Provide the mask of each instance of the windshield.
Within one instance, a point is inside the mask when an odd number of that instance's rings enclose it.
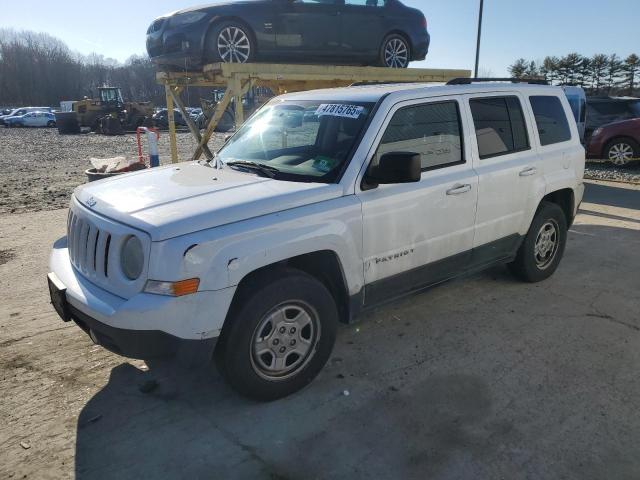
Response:
[[[337,177],[343,165],[347,162],[362,129],[371,112],[373,104],[344,101],[332,102],[305,100],[295,100],[287,101],[277,100],[269,103],[248,120],[218,153],[218,159],[233,166],[234,162],[250,162],[265,166],[274,172],[276,177],[287,180],[302,181],[333,182]]]

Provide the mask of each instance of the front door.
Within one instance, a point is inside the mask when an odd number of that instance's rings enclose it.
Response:
[[[326,57],[334,55],[339,47],[339,18],[336,0],[295,0],[281,3],[281,9],[276,21],[276,42],[279,53],[286,55],[303,53]]]
[[[437,99],[404,102],[395,106],[390,112],[372,151],[372,164],[376,163],[380,155],[389,152],[412,152],[421,154],[423,172],[420,182],[388,185],[380,185],[376,188],[356,192],[362,203],[363,221],[363,241],[365,286],[365,305],[401,295],[448,278],[465,267],[471,255],[477,196],[477,176],[473,169],[465,135],[468,128],[461,119],[461,106],[459,97],[442,97]]]

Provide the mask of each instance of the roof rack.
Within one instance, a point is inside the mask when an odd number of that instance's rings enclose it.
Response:
[[[467,78],[462,77],[458,78],[455,78],[448,81],[446,85],[466,85],[474,83],[485,82],[500,82],[523,83],[542,85],[549,85],[549,82],[547,80],[540,78],[494,78],[490,77],[484,78]]]

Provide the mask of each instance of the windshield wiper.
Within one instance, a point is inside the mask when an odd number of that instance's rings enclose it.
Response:
[[[239,161],[231,161],[225,162],[225,165],[231,166],[235,166],[243,168],[250,170],[254,170],[270,178],[274,178],[281,171],[275,167],[268,165],[256,162],[250,161]]]

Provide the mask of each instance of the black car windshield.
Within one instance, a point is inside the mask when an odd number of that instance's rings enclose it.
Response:
[[[245,168],[263,166],[268,168],[273,176],[284,180],[301,181],[333,182],[347,161],[370,114],[374,104],[344,101],[282,100],[275,100],[266,105],[244,124],[239,130],[218,153],[219,159],[235,168]]]

